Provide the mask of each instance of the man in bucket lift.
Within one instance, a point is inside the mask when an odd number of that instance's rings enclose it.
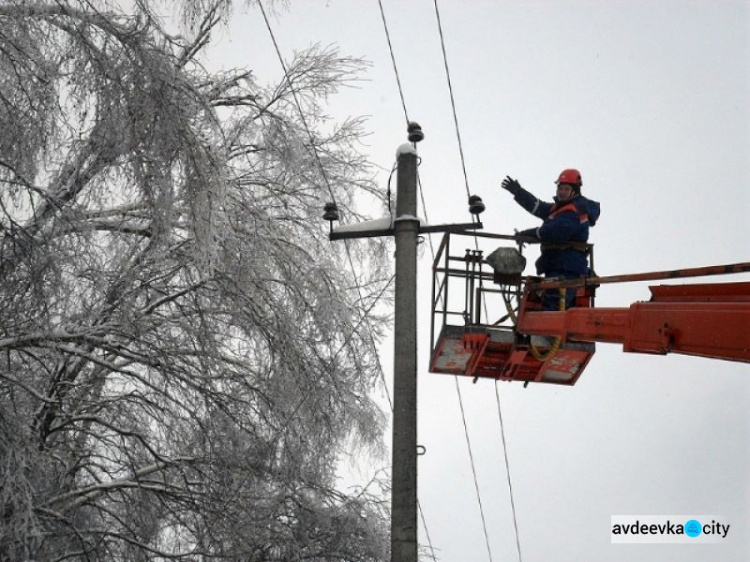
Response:
[[[577,169],[564,169],[556,180],[557,188],[553,203],[541,201],[532,194],[521,187],[518,181],[507,176],[501,183],[501,187],[513,195],[516,202],[530,213],[543,220],[541,227],[519,231],[517,236],[538,239],[541,243],[541,255],[536,264],[537,273],[549,278],[558,278],[571,279],[589,275],[587,255],[587,244],[589,233],[589,226],[594,226],[600,214],[600,206],[598,202],[586,198],[581,195],[582,177]],[[542,302],[542,310],[560,310],[560,292],[556,289],[545,291]],[[574,304],[576,289],[566,290],[565,307],[568,308]]]

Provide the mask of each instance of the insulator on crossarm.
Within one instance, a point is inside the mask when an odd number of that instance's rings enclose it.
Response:
[[[323,219],[331,222],[339,220],[339,215],[336,203],[332,202],[327,202],[324,207],[324,212]]]
[[[469,197],[469,210],[472,215],[478,215],[485,211],[485,206],[481,198],[477,195],[473,195]]]

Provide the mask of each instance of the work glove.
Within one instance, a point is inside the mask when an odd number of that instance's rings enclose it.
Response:
[[[514,195],[518,194],[522,188],[520,184],[517,180],[513,179],[509,176],[506,176],[506,178],[502,180],[501,187],[509,192]]]

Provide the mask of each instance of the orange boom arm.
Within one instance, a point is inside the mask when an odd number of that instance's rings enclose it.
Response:
[[[674,353],[737,361],[750,362],[750,283],[724,283],[726,284],[666,285],[650,287],[652,297],[650,301],[632,304],[629,308],[573,308],[563,312],[545,312],[529,311],[520,315],[517,328],[520,333],[561,337],[565,341],[622,343],[625,352],[663,354]]]

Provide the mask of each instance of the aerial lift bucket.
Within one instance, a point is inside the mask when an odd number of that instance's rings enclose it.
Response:
[[[621,343],[625,352],[660,354],[675,353],[750,363],[750,282],[650,286],[651,299],[622,308],[598,308],[593,305],[595,289],[603,284],[695,277],[750,272],[750,262],[668,271],[563,280],[522,277],[525,261],[519,248],[499,248],[484,258],[484,251],[478,248],[479,241],[516,240],[513,236],[483,233],[471,235],[477,240],[476,249],[467,249],[463,255],[451,255],[451,238],[448,232],[442,241],[433,266],[433,295],[431,372],[510,381],[539,382],[567,385],[575,384],[595,353],[595,342]],[[558,311],[541,311],[541,294],[550,290],[564,291],[575,287],[577,294],[574,308]],[[590,270],[593,271],[593,250],[589,249]],[[490,301],[503,305],[491,311]],[[457,302],[463,309],[454,309]]]
[[[455,256],[451,254],[451,236],[448,232],[443,239],[433,265],[433,308],[432,323],[433,347],[430,365],[430,372],[509,381],[541,382],[565,385],[575,384],[595,352],[595,344],[586,342],[565,342],[546,337],[528,336],[518,332],[515,325],[519,315],[524,309],[539,310],[541,303],[540,294],[534,293],[525,295],[522,288],[526,282],[522,275],[526,262],[520,248],[502,246],[493,250],[485,260],[483,249],[468,249],[463,255]],[[592,306],[593,286],[580,291],[577,300],[579,306]],[[474,237],[480,241],[516,240],[511,236],[477,233]],[[490,319],[487,304],[490,299],[502,305],[497,312],[498,319]],[[452,308],[455,302],[464,306],[462,310]],[[439,331],[436,335],[436,323],[440,323]]]

